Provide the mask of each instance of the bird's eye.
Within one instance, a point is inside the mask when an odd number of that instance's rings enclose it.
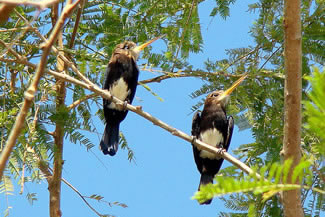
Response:
[[[124,45],[123,49],[128,50],[129,48],[129,46],[128,45]]]
[[[212,97],[218,97],[219,95],[219,93],[214,93],[213,92]]]

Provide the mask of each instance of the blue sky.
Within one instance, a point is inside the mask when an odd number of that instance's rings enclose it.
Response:
[[[112,202],[116,201],[127,204],[128,208],[116,206],[111,207],[95,201],[89,201],[100,213],[113,215],[121,217],[164,217],[179,216],[196,217],[217,216],[219,211],[225,211],[224,204],[219,199],[215,198],[210,206],[201,206],[195,201],[190,199],[197,189],[200,176],[193,159],[192,148],[189,143],[174,136],[130,111],[127,117],[120,127],[127,139],[129,145],[135,153],[136,161],[132,164],[127,159],[127,151],[119,150],[116,156],[112,157],[103,155],[98,147],[94,147],[90,153],[83,146],[66,141],[64,149],[64,167],[63,176],[84,195],[97,194],[103,196],[106,201]],[[225,49],[244,47],[253,44],[249,34],[249,28],[257,15],[247,12],[249,1],[237,1],[231,9],[231,15],[226,21],[217,16],[211,21],[210,12],[214,5],[214,1],[208,1],[199,5],[199,11],[204,41],[203,53],[192,55],[189,61],[197,68],[203,68],[203,63],[207,58],[214,60],[226,57]],[[160,83],[149,84],[150,88],[165,100],[160,101],[139,85],[133,105],[141,105],[145,111],[178,129],[190,134],[192,116],[190,107],[201,99],[190,99],[189,94],[201,87],[203,81],[197,78],[180,78],[166,80]],[[26,183],[24,195],[19,195],[20,188],[16,186],[13,196],[8,196],[8,204],[13,207],[10,211],[10,216],[26,216],[41,217],[48,216],[49,197],[46,180],[38,184]],[[62,210],[63,216],[96,216],[72,190],[62,183]],[[238,132],[238,128],[235,128],[230,148],[230,152],[241,144],[248,143],[254,141],[249,130]],[[31,206],[25,197],[28,192],[36,192],[38,200]],[[6,199],[3,193],[0,197],[0,211],[5,209]],[[89,139],[95,144],[99,144],[100,135],[89,135]],[[140,80],[152,77],[151,72],[141,71]],[[96,125],[98,129],[104,129],[103,123],[97,120]],[[156,42],[151,46],[155,48],[164,44]],[[231,164],[225,161],[222,168]]]

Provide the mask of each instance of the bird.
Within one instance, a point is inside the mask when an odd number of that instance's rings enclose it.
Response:
[[[194,115],[192,121],[192,128],[191,133],[194,138],[220,149],[223,151],[227,151],[230,144],[234,126],[234,120],[232,116],[227,116],[226,109],[226,105],[228,104],[231,92],[247,77],[244,75],[233,84],[227,91],[219,90],[214,91],[207,96],[204,105],[202,112],[197,111]],[[214,154],[197,147],[192,143],[194,157],[197,168],[201,175],[198,191],[200,191],[201,186],[213,183],[213,178],[219,171],[222,165],[224,159],[219,157]],[[200,205],[204,204],[206,205],[211,203],[212,199],[201,202]]]
[[[139,46],[137,46],[133,41],[126,41],[117,45],[116,46],[109,61],[102,89],[109,91],[113,97],[115,97],[125,102],[123,108],[119,107],[108,99],[103,98],[103,108],[106,124],[102,138],[100,142],[100,148],[105,156],[108,154],[114,156],[118,150],[119,138],[119,128],[120,124],[125,118],[128,112],[129,111],[125,109],[126,103],[132,103],[134,97],[136,92],[137,83],[138,83],[139,70],[136,63],[140,53],[143,49],[163,36],[159,36]]]

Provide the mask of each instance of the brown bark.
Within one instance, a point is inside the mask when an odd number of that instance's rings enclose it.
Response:
[[[284,160],[291,159],[293,160],[292,166],[289,172],[287,181],[292,184],[291,179],[292,171],[299,162],[301,158],[300,143],[301,145],[301,72],[302,64],[301,35],[300,0],[284,0],[284,13],[285,49],[285,70],[286,74],[285,81],[284,100],[285,98],[284,106],[285,110],[284,119],[284,131],[283,148],[282,152]],[[284,216],[289,217],[300,217],[304,216],[301,200],[301,195],[300,188],[296,190],[284,191],[283,196]],[[299,182],[295,183],[299,185]]]

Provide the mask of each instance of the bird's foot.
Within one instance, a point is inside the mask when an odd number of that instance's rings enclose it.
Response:
[[[218,152],[216,153],[220,155],[221,155],[227,151],[227,150],[223,148],[219,148]]]
[[[127,104],[129,103],[126,99],[126,102],[125,100],[122,106],[123,111],[127,110]]]
[[[198,138],[196,136],[192,136],[192,139],[191,144],[193,145],[195,140]]]

